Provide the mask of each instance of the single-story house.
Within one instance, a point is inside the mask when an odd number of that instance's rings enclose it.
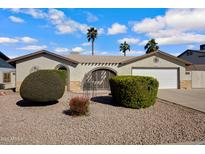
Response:
[[[67,57],[43,50],[37,52],[15,58],[7,61],[12,65],[16,66],[16,91],[19,91],[22,82],[26,76],[35,71],[41,69],[61,69],[66,70],[68,78],[67,79],[67,89],[72,91],[77,92],[84,90],[90,86],[98,90],[109,90],[109,78],[116,75],[135,75],[152,76],[156,78],[159,82],[159,88],[164,89],[178,89],[176,88],[185,89],[191,89],[191,73],[186,69],[192,64],[185,60],[176,57],[161,51],[155,52],[141,56],[92,56],[80,55],[72,54]]]
[[[194,65],[190,65],[188,68],[188,70],[192,72],[192,88],[205,88],[205,44],[201,44],[203,45],[200,45],[200,49],[198,50],[189,49],[185,51],[177,57],[190,62]]]
[[[15,88],[15,68],[13,66],[6,62],[6,61],[10,59],[7,56],[1,52],[0,53],[0,89],[11,89]]]

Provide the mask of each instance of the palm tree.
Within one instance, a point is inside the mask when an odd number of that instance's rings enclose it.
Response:
[[[148,42],[144,47],[145,51],[146,49],[146,54],[157,51],[159,48],[160,47],[156,45],[159,44],[155,42],[155,39],[152,39],[148,41]]]
[[[94,55],[94,42],[97,37],[97,33],[98,35],[97,31],[98,30],[93,27],[89,27],[91,28],[87,30],[88,32],[87,31],[87,36],[88,42],[92,41],[92,55]]]
[[[126,41],[123,42],[125,43],[121,43],[120,46],[120,52],[121,50],[123,54],[124,52],[124,56],[126,56],[126,51],[129,50],[130,52],[130,45],[126,43]]]

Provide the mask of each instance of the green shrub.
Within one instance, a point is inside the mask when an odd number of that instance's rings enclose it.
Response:
[[[115,102],[121,105],[132,108],[145,108],[150,106],[154,104],[156,100],[158,89],[159,84],[157,80],[152,77],[136,76],[114,76],[116,77],[112,77],[109,81],[110,81],[111,93],[113,98]]]
[[[75,96],[77,97],[73,97],[69,102],[70,109],[74,114],[79,115],[87,115],[89,112],[89,106],[90,102],[88,97],[82,96]]]
[[[37,102],[46,102],[55,101],[62,97],[64,93],[65,88],[65,84],[63,79],[60,76],[58,72],[59,71],[51,70],[39,70],[27,76],[22,83],[20,89],[20,93],[21,97],[25,100]]]
[[[66,86],[67,84],[67,77],[68,79],[67,75],[67,71],[65,70],[52,70],[58,73],[63,80],[65,84]]]

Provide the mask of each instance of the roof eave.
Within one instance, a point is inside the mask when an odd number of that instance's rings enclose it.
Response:
[[[144,56],[137,57],[129,60],[123,61],[122,60],[121,65],[125,65],[131,63],[135,61],[138,61],[145,58],[158,54],[162,54],[162,55],[172,58],[185,64],[185,65],[189,65],[193,64],[187,61],[171,55],[166,53],[159,50],[158,51],[143,55]]]
[[[46,54],[51,55],[57,57],[61,59],[63,59],[67,61],[69,61],[75,64],[78,64],[80,62],[71,59],[69,58],[64,57],[60,55],[58,55],[54,53],[44,50],[40,50],[42,51],[37,51],[37,52],[26,55],[11,59],[6,62],[11,63],[13,63],[17,61],[25,59],[36,55],[42,54]]]

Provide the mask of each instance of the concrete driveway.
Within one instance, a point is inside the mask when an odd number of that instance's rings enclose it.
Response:
[[[167,90],[159,90],[158,95],[158,97],[159,99],[174,103],[181,105],[198,110],[204,112],[205,112],[205,89],[196,89],[188,90],[174,89],[171,89]]]

